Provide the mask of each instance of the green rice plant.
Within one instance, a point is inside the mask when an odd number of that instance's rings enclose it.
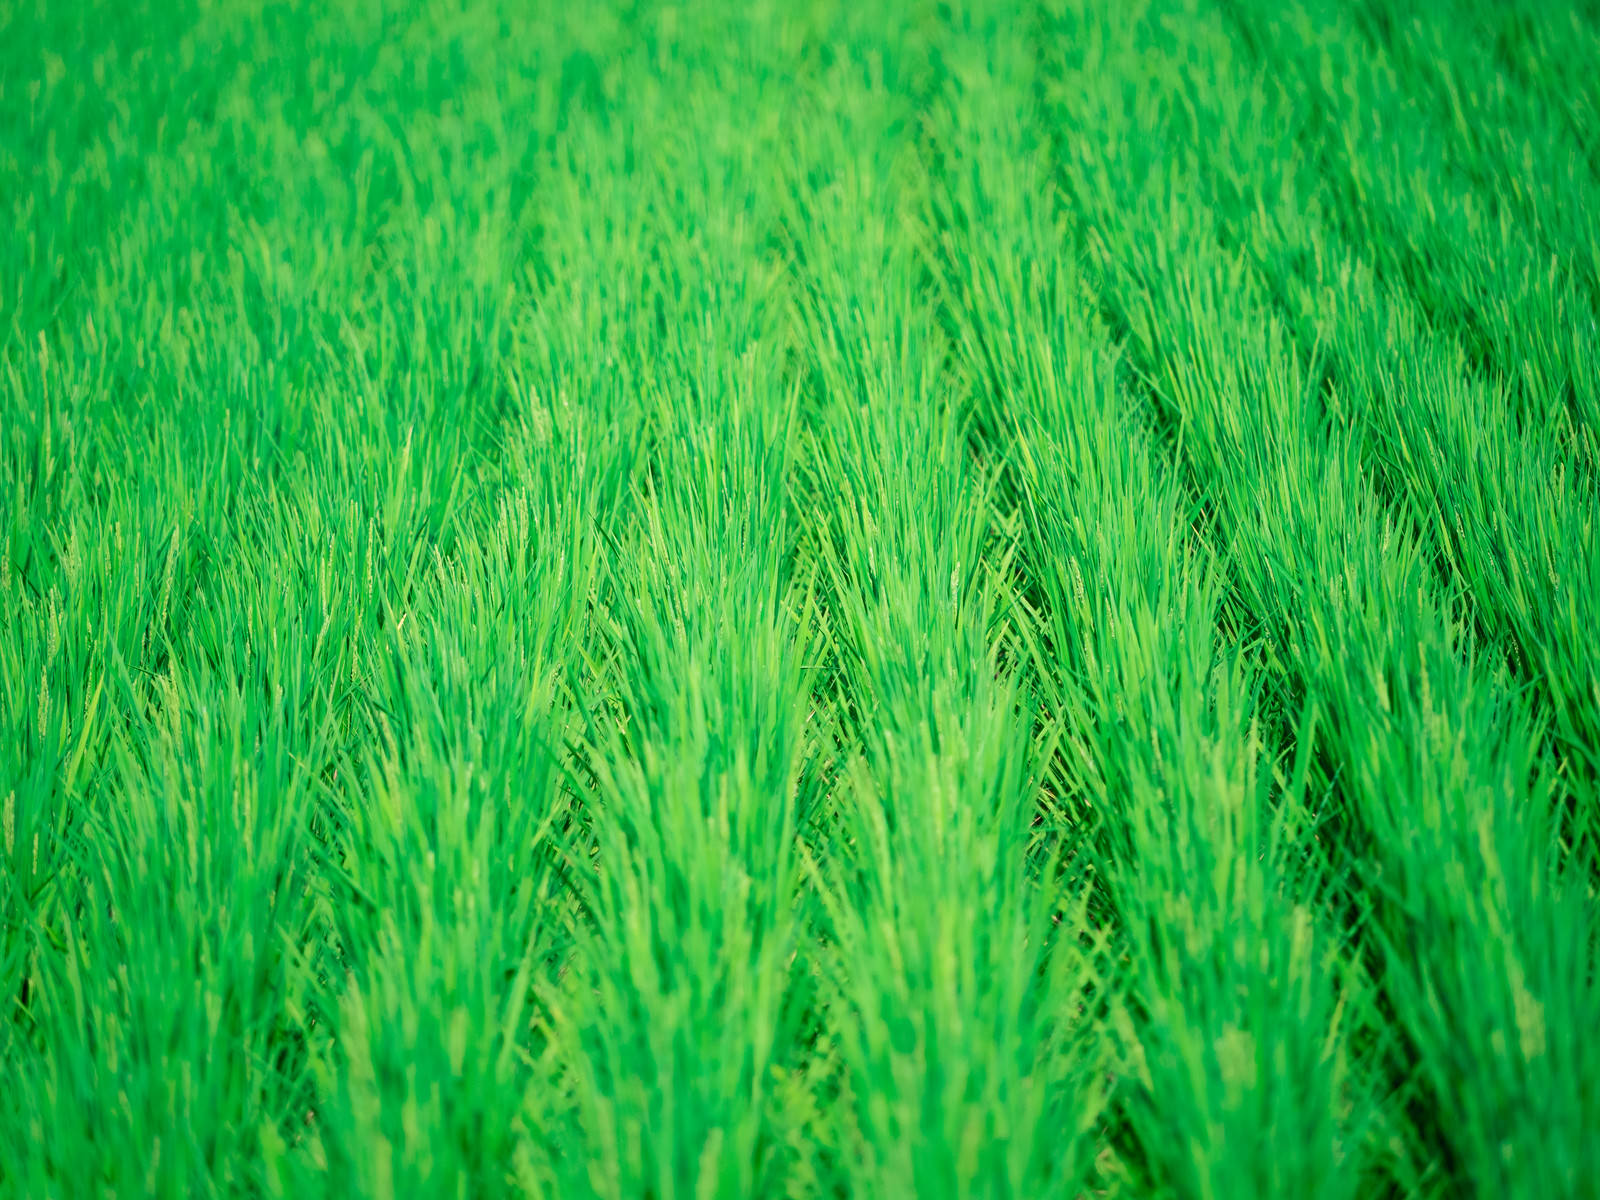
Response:
[[[1551,1049],[1552,1030],[1580,1029],[1592,1014],[1596,995],[1588,979],[1594,940],[1584,912],[1583,872],[1556,865],[1553,787],[1543,761],[1538,725],[1520,692],[1476,654],[1455,596],[1439,590],[1419,532],[1404,512],[1388,510],[1360,469],[1360,441],[1327,416],[1247,260],[1220,243],[1215,219],[1197,203],[1183,155],[1175,155],[1140,206],[1104,210],[1097,199],[1131,163],[1109,152],[1079,160],[1079,203],[1105,232],[1109,282],[1153,390],[1172,413],[1184,458],[1227,526],[1236,587],[1270,639],[1271,653],[1296,675],[1325,718],[1324,746],[1350,818],[1369,839],[1349,868],[1359,872],[1386,999],[1407,1042],[1405,1071],[1438,1117],[1412,1109],[1427,1167],[1498,1194],[1577,1194],[1586,1175],[1591,1070],[1576,1039]],[[1077,124],[1106,121],[1110,147],[1125,116],[1104,101],[1080,111]],[[1130,24],[1125,38],[1157,48],[1182,27]],[[1188,89],[1184,76],[1152,67],[1147,102],[1159,121],[1161,78]],[[1486,926],[1508,931],[1489,944],[1444,932]],[[1088,63],[1076,79],[1109,73]]]
[[[1378,278],[1415,303],[1427,322],[1460,341],[1469,360],[1506,381],[1525,423],[1536,432],[1576,443],[1571,452],[1588,468],[1593,468],[1597,386],[1600,379],[1590,331],[1600,276],[1593,255],[1593,217],[1581,198],[1594,179],[1569,130],[1548,102],[1528,88],[1510,87],[1511,75],[1477,46],[1526,40],[1536,24],[1486,5],[1471,12],[1402,12],[1404,5],[1373,4],[1351,13],[1313,5],[1276,9],[1240,6],[1239,23],[1275,74],[1287,74],[1308,164],[1323,163],[1326,194],[1315,210],[1368,254]]]
[[[1596,15],[1592,3],[975,0],[911,4],[281,0],[0,4],[0,1062],[0,1196],[1584,1196],[1597,1172],[1596,937],[1600,683],[1589,643],[1595,620]]]
[[[732,52],[740,68],[709,77],[671,68],[625,129],[594,129],[578,146],[589,167],[620,151],[635,160],[631,185],[571,196],[586,207],[567,241],[552,239],[552,265],[613,281],[630,300],[620,316],[605,302],[596,315],[618,323],[609,376],[588,398],[615,406],[596,422],[638,423],[641,446],[626,509],[599,536],[608,548],[586,686],[602,689],[605,701],[588,709],[573,757],[589,820],[563,847],[581,914],[561,977],[542,990],[554,1080],[571,1104],[549,1132],[559,1194],[741,1196],[790,1192],[816,1173],[790,1077],[805,1070],[799,831],[816,801],[819,735],[811,718],[809,597],[793,560],[796,518],[788,488],[798,450],[795,389],[785,378],[781,360],[788,288],[759,246],[777,220],[778,178],[758,169],[771,147],[738,124],[738,109],[758,87],[805,88],[769,67],[774,14],[752,13]],[[679,33],[684,40],[727,36],[707,25]],[[585,336],[566,343],[581,356],[593,345]]]
[[[1283,779],[1263,746],[1255,706],[1264,681],[1254,654],[1222,640],[1220,575],[1177,479],[1164,474],[1104,326],[1095,317],[1071,232],[1037,198],[1054,196],[1047,142],[1031,119],[1029,58],[994,27],[978,23],[987,53],[970,52],[944,126],[950,159],[974,165],[952,182],[943,255],[964,358],[996,408],[992,437],[1007,454],[1025,529],[1023,562],[1034,604],[1044,686],[1062,741],[1061,784],[1085,820],[1105,827],[1095,865],[1108,886],[1127,966],[1112,1020],[1122,1042],[1123,1107],[1155,1187],[1184,1196],[1352,1194],[1361,1184],[1360,1149],[1365,1101],[1351,1080],[1344,1005],[1365,1002],[1322,905],[1303,772]],[[1016,48],[993,69],[995,42]]]
[[[790,218],[802,296],[795,352],[810,380],[807,483],[836,679],[844,760],[822,817],[827,838],[814,864],[822,1035],[833,1064],[822,1114],[837,1188],[862,1195],[1075,1196],[1096,1154],[1103,1054],[1092,1024],[1104,965],[1100,934],[1086,923],[1083,884],[1072,867],[1045,853],[1038,816],[1048,744],[1039,744],[1035,703],[1019,676],[1010,626],[1006,545],[984,500],[990,484],[968,450],[964,382],[942,368],[947,349],[934,309],[923,297],[919,236],[905,236],[925,219],[927,178],[910,142],[897,151],[882,135],[937,78],[913,60],[892,73],[843,56],[806,126],[805,155],[827,165],[808,205]],[[890,40],[908,46],[915,34],[898,31]]]
[[[1475,321],[1508,347],[1500,368],[1489,373],[1472,362],[1471,343],[1424,293],[1431,286],[1453,287],[1446,274],[1456,272],[1485,294],[1504,298],[1518,289],[1518,252],[1506,242],[1518,227],[1501,222],[1494,227],[1502,241],[1469,258],[1473,237],[1442,224],[1482,206],[1477,190],[1452,203],[1449,160],[1430,160],[1428,170],[1400,165],[1384,137],[1361,132],[1374,119],[1392,129],[1405,96],[1388,78],[1361,65],[1342,73],[1352,84],[1374,75],[1389,87],[1344,108],[1346,125],[1328,141],[1334,173],[1359,182],[1326,182],[1311,171],[1294,173],[1275,195],[1231,194],[1223,205],[1237,204],[1237,236],[1251,246],[1297,327],[1325,351],[1329,403],[1370,433],[1368,459],[1385,483],[1405,496],[1434,537],[1447,571],[1465,581],[1487,633],[1506,645],[1514,664],[1545,696],[1584,822],[1593,815],[1596,690],[1600,686],[1587,645],[1600,579],[1595,537],[1591,434],[1571,427],[1566,403],[1591,391],[1597,366],[1585,329],[1593,313],[1581,299],[1552,300],[1517,327],[1497,323],[1508,313],[1481,311]],[[1277,155],[1275,139],[1257,135],[1230,144],[1231,170],[1247,181],[1263,178],[1262,164]],[[1385,234],[1371,223],[1398,220],[1404,214],[1440,244],[1424,243],[1422,232]],[[1381,248],[1411,245],[1412,266],[1387,263]],[[1298,37],[1325,45],[1324,24],[1307,17]],[[1260,101],[1289,122],[1295,105],[1270,94]],[[1427,190],[1428,205],[1389,198],[1405,187]],[[1570,338],[1570,354],[1543,339]],[[1283,57],[1310,57],[1295,45]]]

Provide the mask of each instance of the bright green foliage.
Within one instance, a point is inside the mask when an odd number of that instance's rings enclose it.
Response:
[[[540,4],[511,0],[0,0],[0,1196],[710,1197],[1588,1197],[1600,1171],[1600,72],[1600,12],[1575,0],[1113,0]]]

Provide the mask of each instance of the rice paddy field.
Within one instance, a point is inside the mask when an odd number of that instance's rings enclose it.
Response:
[[[0,0],[0,1196],[13,1197],[1183,1198],[1600,1197],[1600,9],[1563,0],[763,0],[742,4],[502,0]]]

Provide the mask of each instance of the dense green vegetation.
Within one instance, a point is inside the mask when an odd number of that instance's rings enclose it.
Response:
[[[1561,0],[1100,0],[555,4],[508,0],[0,0],[0,1193],[6,1196],[739,1197],[1584,1197],[1600,1182],[1600,11]]]

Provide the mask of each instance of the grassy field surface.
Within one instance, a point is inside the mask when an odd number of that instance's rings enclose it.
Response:
[[[1583,1199],[1600,1189],[1600,9],[1567,0],[762,0],[749,4],[503,0],[0,0],[0,1197],[747,1198]]]

